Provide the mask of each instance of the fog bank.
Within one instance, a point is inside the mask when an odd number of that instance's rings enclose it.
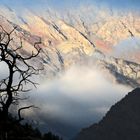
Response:
[[[33,119],[38,120],[40,128],[42,128],[43,131],[50,130],[68,138],[73,137],[80,129],[88,126],[100,120],[109,109],[112,105],[118,101],[128,93],[131,89],[128,87],[114,83],[108,80],[100,70],[92,66],[88,67],[89,66],[72,66],[70,69],[53,80],[49,81],[42,81],[38,89],[33,91],[30,95],[30,103],[34,104],[40,108],[39,110],[31,111],[26,114],[28,117],[28,115],[33,117]]]

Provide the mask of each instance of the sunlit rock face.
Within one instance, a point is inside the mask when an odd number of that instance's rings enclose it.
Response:
[[[29,11],[25,11],[26,15],[22,16],[17,15],[13,10],[3,7],[0,10],[2,15],[0,17],[0,21],[2,26],[9,32],[15,27],[17,27],[12,35],[14,38],[14,42],[12,42],[12,46],[15,47],[19,46],[22,39],[23,47],[21,54],[27,55],[33,51],[35,51],[34,47],[34,43],[41,40],[40,48],[42,48],[42,51],[37,59],[39,67],[43,67],[45,69],[41,72],[47,76],[45,77],[53,77],[58,74],[58,73],[70,68],[74,64],[78,63],[79,64],[90,63],[97,66],[109,76],[110,80],[135,87],[139,85],[140,83],[139,49],[138,45],[139,41],[134,39],[140,37],[140,27],[139,25],[140,19],[138,15],[133,13],[125,14],[120,16],[119,14],[111,14],[106,11],[102,11],[97,14],[96,12],[95,17],[87,20],[88,16],[86,14],[85,18],[79,16],[71,14],[68,16],[62,18],[62,16],[55,16],[49,12],[50,15],[39,15]],[[136,43],[131,44],[127,42],[128,38]],[[125,40],[127,45],[123,45]],[[133,47],[134,45],[135,51],[129,51],[134,50]],[[132,47],[128,47],[129,44]]]
[[[140,29],[137,25],[139,24],[140,20],[138,17],[132,17],[134,16],[128,17],[130,16],[126,16],[124,17],[119,17],[115,18],[117,17],[110,18],[106,21],[100,26],[98,28],[97,33],[96,31],[97,36],[98,36],[105,41],[112,43],[114,45],[119,44],[117,43],[128,38],[129,37],[134,37],[132,36],[139,37],[140,37],[140,34],[139,29]]]
[[[121,59],[111,57],[111,58],[108,59],[108,58],[104,60],[99,62],[99,64],[105,72],[110,74],[114,76],[115,77],[114,82],[116,82],[127,85],[127,84],[133,86],[131,87],[135,87],[139,86],[140,82],[139,71],[140,73],[140,65],[136,63],[128,61]],[[112,77],[111,79],[113,79]]]

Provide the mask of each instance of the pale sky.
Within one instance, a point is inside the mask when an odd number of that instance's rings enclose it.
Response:
[[[9,6],[9,7],[17,9],[22,8],[29,8],[34,9],[38,8],[41,9],[47,7],[51,7],[60,9],[67,8],[75,7],[75,8],[81,5],[88,4],[95,4],[95,3],[99,5],[107,5],[111,6],[115,8],[131,8],[129,9],[139,8],[140,6],[140,0],[0,0],[0,4],[3,4]]]

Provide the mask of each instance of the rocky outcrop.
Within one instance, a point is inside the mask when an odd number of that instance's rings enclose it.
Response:
[[[108,72],[112,74],[116,78],[116,82],[124,84],[129,85],[135,88],[140,85],[140,64],[139,64],[132,62],[117,58],[111,57],[109,58],[107,58],[103,60],[99,60],[98,63],[99,66],[102,67],[102,70],[108,70]]]
[[[140,138],[140,132],[139,134],[140,126],[140,103],[140,88],[137,88],[131,92],[124,98],[120,101],[114,105],[112,106],[110,110],[102,120],[98,123],[93,125],[88,128],[83,129],[78,135],[76,139],[77,140],[139,140]]]
[[[4,29],[5,29],[9,32],[14,28],[12,27],[17,27],[15,31],[12,35],[14,40],[11,45],[12,47],[16,47],[21,45],[21,37],[23,49],[21,52],[23,55],[27,55],[33,51],[34,51],[34,43],[39,41],[41,39],[42,44],[40,44],[42,51],[36,61],[31,62],[44,68],[43,74],[48,78],[53,77],[63,70],[68,68],[72,65],[76,63],[84,63],[88,59],[93,62],[93,66],[97,61],[97,65],[110,74],[114,77],[117,82],[129,85],[133,87],[137,87],[140,83],[140,67],[138,63],[132,62],[127,61],[122,59],[113,57],[109,57],[108,54],[112,51],[113,45],[119,42],[119,41],[128,37],[139,36],[139,28],[138,24],[139,20],[132,15],[119,17],[111,16],[105,18],[93,24],[87,24],[84,20],[80,19],[75,19],[75,23],[72,24],[64,19],[56,17],[56,19],[42,17],[29,12],[26,16],[21,18],[17,17],[15,12],[10,9],[4,10],[4,7],[0,9],[0,10],[3,15],[0,16],[0,22]],[[8,19],[5,17],[8,13]],[[94,26],[98,26],[95,29]],[[99,54],[96,52],[100,52]]]

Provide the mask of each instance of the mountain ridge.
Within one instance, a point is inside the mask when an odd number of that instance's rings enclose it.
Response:
[[[20,40],[22,37],[23,47],[23,51],[24,55],[30,53],[34,48],[34,43],[39,41],[41,39],[43,43],[39,45],[42,49],[42,52],[37,60],[39,65],[40,65],[46,69],[42,72],[46,75],[50,75],[50,77],[57,75],[57,73],[61,72],[65,69],[67,69],[72,65],[78,63],[84,63],[81,61],[86,61],[86,59],[92,61],[92,65],[96,64],[104,70],[115,77],[114,81],[119,82],[123,84],[129,85],[133,87],[137,87],[140,83],[140,68],[139,63],[134,63],[128,60],[123,59],[112,56],[113,46],[109,45],[110,44],[114,44],[111,40],[109,44],[108,41],[101,36],[105,36],[111,38],[105,35],[109,32],[111,33],[114,29],[113,36],[118,32],[116,29],[117,27],[119,31],[119,36],[122,31],[121,27],[125,30],[126,34],[121,34],[125,37],[122,38],[126,38],[129,36],[132,38],[137,35],[129,29],[128,30],[127,23],[131,27],[132,22],[129,23],[129,20],[133,21],[134,16],[132,14],[127,21],[124,16],[123,26],[120,18],[115,20],[114,21],[114,17],[107,17],[105,21],[97,26],[99,30],[96,34],[96,28],[92,28],[89,31],[90,26],[87,27],[87,25],[82,19],[77,19],[76,24],[72,25],[66,21],[65,21],[60,18],[56,18],[55,20],[51,19],[46,20],[44,17],[39,16],[32,13],[29,13],[23,23],[17,23],[19,24],[14,23],[8,19],[7,19],[2,15],[0,19],[1,25],[9,31],[14,27],[17,27],[15,31],[16,32],[13,36],[16,41],[11,45],[14,47],[20,45]],[[121,26],[116,23],[120,22]],[[112,25],[108,27],[108,23]],[[124,21],[126,23],[124,26]],[[116,41],[116,38],[113,40]],[[107,28],[110,27],[110,29]]]
[[[97,123],[89,127],[82,130],[78,135],[76,139],[77,140],[113,140],[125,140],[139,140],[140,138],[139,130],[140,128],[140,122],[139,118],[140,114],[139,108],[140,104],[139,99],[140,101],[140,88],[136,88],[136,89],[131,92],[130,92],[120,101],[111,107],[111,108],[99,123]]]

